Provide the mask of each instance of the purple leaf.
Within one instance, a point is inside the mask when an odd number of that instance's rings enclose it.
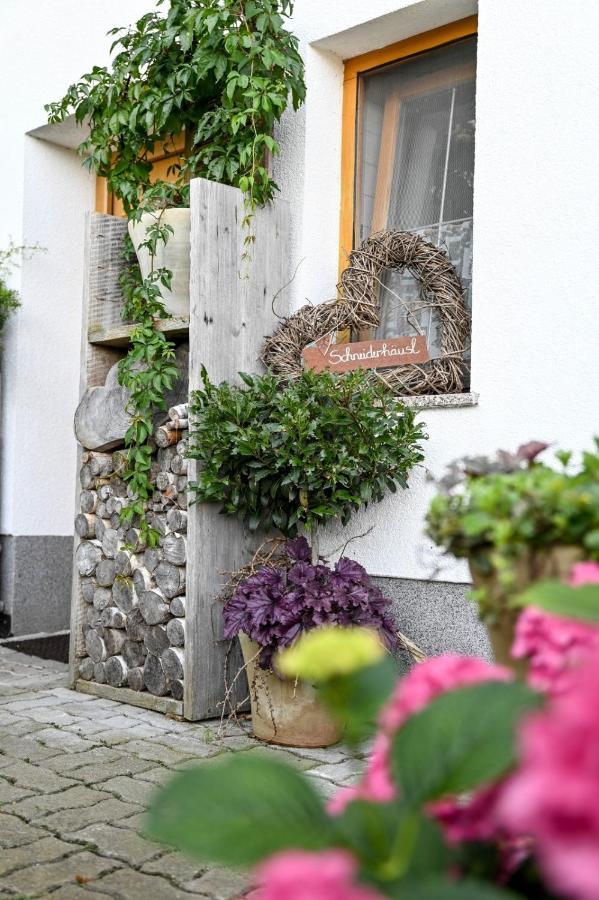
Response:
[[[242,630],[261,647],[260,664],[263,668],[270,668],[274,653],[281,647],[288,646],[303,632],[323,625],[334,624],[347,626],[362,625],[378,629],[390,648],[397,646],[396,627],[390,615],[390,602],[371,581],[364,568],[356,562],[347,558],[340,559],[333,569],[321,563],[313,567],[310,561],[310,548],[304,537],[286,543],[285,555],[296,563],[288,570],[271,565],[263,567],[239,584],[235,592],[224,605],[225,637],[232,638]]]

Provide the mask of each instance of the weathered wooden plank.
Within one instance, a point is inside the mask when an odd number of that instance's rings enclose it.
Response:
[[[199,388],[201,366],[205,365],[212,381],[238,380],[238,371],[257,372],[261,368],[258,357],[264,337],[273,331],[278,321],[272,310],[272,302],[277,293],[276,308],[280,315],[289,311],[289,290],[284,289],[291,279],[292,263],[289,254],[288,206],[280,200],[256,212],[249,229],[256,239],[250,246],[251,259],[245,273],[242,259],[244,231],[241,225],[244,214],[243,196],[238,189],[196,178],[191,185],[192,223],[191,230],[190,391]],[[222,588],[223,572],[235,570],[245,563],[261,537],[250,533],[237,521],[220,516],[217,505],[195,504],[188,511],[188,554],[184,713],[186,718],[195,720],[219,715],[224,694],[224,670],[228,644],[223,638],[219,594]],[[230,683],[241,664],[241,654],[236,647],[228,658],[228,679]],[[239,678],[239,689],[233,698],[236,703],[247,694],[247,686]],[[193,463],[189,471],[190,482],[198,476]]]
[[[75,689],[81,692],[143,708],[181,717],[183,713],[183,703],[168,697],[159,697],[148,693],[135,691],[125,687],[115,688],[110,685],[79,679],[75,685]]]
[[[125,266],[122,256],[123,244],[127,229],[127,222],[124,218],[100,214],[92,214],[91,221],[90,265],[89,272],[89,296],[86,336],[88,330],[106,329],[114,325],[122,325],[121,311],[122,307],[122,295],[118,279]]]
[[[79,535],[75,534],[74,541],[71,592],[71,604],[69,650],[69,685],[73,688],[78,678],[79,659],[85,655],[85,646],[82,628],[84,619],[85,605],[81,590],[81,578],[75,562],[78,547],[81,541]],[[87,387],[87,342],[86,337],[89,300],[90,240],[91,220],[88,213],[85,218],[83,284],[81,329],[80,372],[79,397],[81,398]],[[79,476],[82,465],[83,449],[77,444],[75,503],[75,509],[78,513],[80,506],[80,495],[83,490]]]
[[[131,333],[134,326],[121,323],[103,327],[97,323],[89,326],[88,339],[91,344],[115,347],[126,347],[129,342]],[[169,319],[158,320],[157,327],[170,338],[187,336],[189,328],[189,317],[173,317]]]

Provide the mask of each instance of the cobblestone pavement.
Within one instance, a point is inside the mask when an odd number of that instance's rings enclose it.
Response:
[[[218,722],[194,724],[176,721],[157,713],[67,690],[67,667],[60,663],[34,658],[0,647],[0,897],[27,898],[50,897],[54,900],[107,900],[177,900],[188,897],[227,900],[242,896],[246,885],[239,873],[204,866],[142,836],[144,813],[155,789],[176,770],[229,752],[268,753],[286,759],[308,773],[326,796],[356,779],[361,764],[342,748],[288,751],[265,747],[250,738],[236,725],[227,725],[226,736],[218,736]]]

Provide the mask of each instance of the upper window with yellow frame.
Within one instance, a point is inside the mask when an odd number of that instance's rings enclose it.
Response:
[[[341,234],[342,254],[376,232],[389,229],[414,232],[447,251],[464,284],[466,300],[470,305],[472,266],[473,192],[475,120],[476,20],[472,18],[347,62],[345,69],[343,176]],[[406,309],[418,306],[419,286],[408,273],[386,272],[380,295],[381,323],[376,336],[382,338],[412,333],[413,327],[406,319]],[[428,339],[429,350],[433,356],[439,342],[438,325],[432,320],[430,308],[416,313]]]

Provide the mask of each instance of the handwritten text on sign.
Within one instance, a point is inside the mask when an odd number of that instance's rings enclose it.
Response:
[[[380,368],[427,362],[429,357],[425,336],[406,337],[338,344],[332,343],[327,339],[321,340],[314,345],[303,350],[304,367],[320,372],[326,369],[337,372],[344,372],[360,368]]]

